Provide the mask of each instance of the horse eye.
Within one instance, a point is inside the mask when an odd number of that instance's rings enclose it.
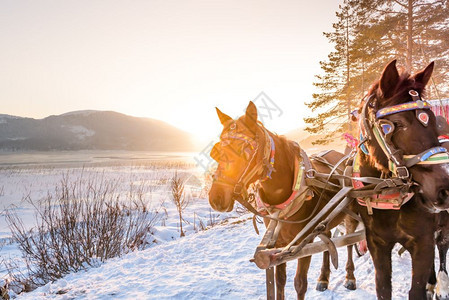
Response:
[[[395,128],[405,128],[406,126],[403,121],[397,120],[392,120],[393,125],[394,123]]]

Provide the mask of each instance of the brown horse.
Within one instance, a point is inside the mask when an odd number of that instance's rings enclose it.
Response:
[[[365,227],[368,246],[376,270],[375,275],[376,291],[378,299],[391,299],[392,295],[391,275],[392,271],[391,252],[395,244],[399,243],[410,252],[412,260],[412,282],[408,299],[426,299],[426,284],[429,278],[434,258],[434,217],[434,213],[449,209],[449,173],[447,152],[440,146],[435,118],[428,104],[420,99],[431,76],[434,64],[432,63],[423,70],[412,76],[404,72],[400,74],[396,67],[396,61],[392,61],[384,70],[379,80],[370,89],[359,110],[360,116],[359,127],[361,135],[361,145],[357,153],[360,176],[387,178],[385,182],[394,186],[393,181],[403,180],[404,185],[395,188],[400,192],[395,196],[399,204],[386,209],[375,209],[374,197],[362,199],[354,206],[362,217]],[[360,205],[364,203],[367,207]]]
[[[209,201],[212,208],[218,211],[227,212],[233,209],[236,198],[242,189],[246,191],[250,184],[258,182],[258,193],[263,206],[270,207],[281,205],[291,198],[292,188],[295,181],[295,164],[300,154],[300,148],[296,143],[285,138],[274,134],[265,129],[261,123],[257,121],[257,110],[254,104],[250,101],[245,115],[235,120],[217,109],[218,117],[224,127],[220,137],[220,143],[217,143],[211,153],[212,157],[217,160],[218,164],[213,183],[209,193]],[[307,223],[312,218],[316,215],[334,194],[325,190],[314,190],[310,198],[304,200],[299,210],[294,211],[287,217],[287,221],[300,221],[300,223],[283,223],[274,247],[284,247],[294,238]],[[298,299],[304,299],[307,288],[307,274],[311,260],[310,256],[299,259],[294,283]],[[284,289],[286,281],[286,263],[276,266],[276,299],[284,299]],[[329,264],[329,255],[326,251],[323,255],[323,265],[317,286],[317,290],[324,290],[328,287],[330,269]],[[350,288],[355,289],[354,266],[351,259],[347,264],[347,283]],[[337,164],[344,155],[335,151],[330,151],[322,157],[332,165]],[[320,172],[329,173],[332,168],[324,162],[312,161],[313,168]],[[330,228],[339,224],[342,219],[343,215],[333,221]]]

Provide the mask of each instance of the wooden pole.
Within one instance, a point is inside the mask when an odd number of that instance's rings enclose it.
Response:
[[[273,267],[266,269],[266,284],[267,296],[267,300],[275,300],[275,280],[274,267]]]
[[[254,260],[257,266],[261,269],[267,269],[272,268],[277,265],[296,259],[313,255],[328,250],[328,245],[322,241],[318,241],[307,245],[301,249],[298,253],[291,255],[292,251],[294,253],[297,246],[293,246],[290,252],[283,252],[279,249],[270,249],[258,251],[255,255]],[[357,243],[365,238],[365,230],[361,230],[356,232],[343,236],[331,239],[335,246],[336,247],[341,247],[346,246]]]

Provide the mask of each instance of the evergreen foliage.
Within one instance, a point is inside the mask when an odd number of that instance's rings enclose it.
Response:
[[[333,25],[333,31],[324,33],[325,37],[334,45],[334,49],[328,56],[326,60],[320,62],[322,73],[316,76],[316,80],[314,84],[317,88],[318,92],[314,94],[311,102],[306,103],[312,114],[304,119],[307,125],[306,130],[313,134],[324,134],[321,138],[315,141],[316,144],[324,144],[335,138],[344,132],[352,132],[350,112],[357,107],[359,102],[370,85],[377,79],[385,64],[395,59],[410,72],[415,72],[434,60],[436,64],[436,69],[427,96],[434,99],[448,96],[449,68],[449,4],[447,0],[383,0],[379,1],[367,0],[344,0],[336,14],[337,21]]]

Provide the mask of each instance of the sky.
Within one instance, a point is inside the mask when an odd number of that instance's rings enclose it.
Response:
[[[312,100],[314,75],[321,73],[319,61],[325,59],[333,47],[321,33],[331,31],[340,0],[282,0],[276,1],[254,0],[167,0],[155,1],[81,0],[47,1],[2,0],[0,6],[0,113],[35,118],[39,118],[79,110],[111,110],[134,116],[159,119],[193,134],[204,142],[219,135],[221,127],[215,112],[215,106],[234,118],[243,113],[248,103],[264,92],[256,103],[261,113],[265,109],[264,125],[273,132],[282,133],[304,126],[303,117],[310,115],[304,103]],[[266,107],[271,107],[271,117]]]

